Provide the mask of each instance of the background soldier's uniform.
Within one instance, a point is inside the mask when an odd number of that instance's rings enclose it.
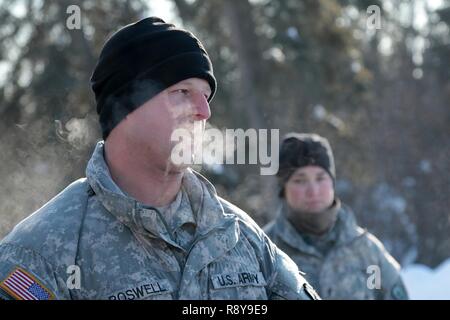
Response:
[[[377,238],[357,225],[352,212],[348,207],[342,206],[338,212],[337,220],[332,229],[322,236],[314,236],[299,233],[286,217],[284,213],[286,209],[282,205],[279,216],[264,228],[266,232],[276,245],[293,259],[301,270],[305,272],[305,277],[316,290],[323,299],[408,299],[405,287],[399,273],[399,265]],[[381,286],[376,289],[378,274]]]
[[[74,182],[35,213],[20,223],[0,244],[0,295],[4,298],[21,298],[32,297],[29,292],[21,292],[15,284],[26,272],[30,285],[35,289],[33,296],[42,299],[272,299],[307,299],[316,298],[315,293],[300,274],[294,262],[277,248],[247,214],[217,196],[213,186],[202,176],[190,170],[185,173],[182,188],[173,203],[159,210],[143,205],[124,194],[112,180],[103,155],[104,143],[99,142],[87,168],[87,177]],[[80,289],[76,288],[76,272],[68,271],[73,264],[80,268]]]

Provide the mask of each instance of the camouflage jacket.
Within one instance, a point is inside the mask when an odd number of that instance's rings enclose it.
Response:
[[[305,272],[305,277],[318,292],[323,299],[408,299],[407,292],[399,273],[400,266],[386,250],[380,241],[372,234],[358,226],[350,209],[344,205],[339,210],[336,223],[330,231],[321,237],[311,237],[300,234],[286,218],[282,205],[278,217],[263,228],[264,230],[276,245],[293,259],[301,270]]]
[[[41,208],[16,226],[0,243],[0,297],[22,299],[196,299],[307,299],[318,298],[305,279],[301,276],[295,263],[275,246],[247,214],[216,195],[214,187],[203,177],[191,170],[187,171],[183,179],[183,187],[187,188],[197,223],[192,243],[187,250],[174,241],[173,234],[159,210],[144,205],[125,195],[112,180],[103,155],[104,143],[99,142],[86,169],[86,178],[75,181]],[[177,259],[175,251],[184,253],[184,264]]]

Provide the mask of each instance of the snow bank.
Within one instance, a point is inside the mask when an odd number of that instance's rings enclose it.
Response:
[[[404,268],[401,272],[404,281],[411,299],[418,300],[427,300],[431,299],[436,300],[450,300],[450,258],[449,258],[438,266],[436,269],[432,269],[424,265],[416,264],[412,264]]]

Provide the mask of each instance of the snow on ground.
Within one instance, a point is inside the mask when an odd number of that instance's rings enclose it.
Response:
[[[432,269],[424,265],[416,264],[412,264],[405,267],[401,272],[404,281],[411,299],[418,300],[450,300],[450,258],[449,258],[434,269]]]

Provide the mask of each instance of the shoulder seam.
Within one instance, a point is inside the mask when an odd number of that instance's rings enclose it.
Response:
[[[81,233],[83,229],[84,225],[84,221],[86,216],[87,210],[89,203],[89,199],[91,196],[91,192],[93,191],[89,183],[87,183],[87,188],[86,192],[87,194],[83,212],[78,233],[77,245],[75,253],[74,262],[76,264],[79,253],[79,248],[81,236]]]

